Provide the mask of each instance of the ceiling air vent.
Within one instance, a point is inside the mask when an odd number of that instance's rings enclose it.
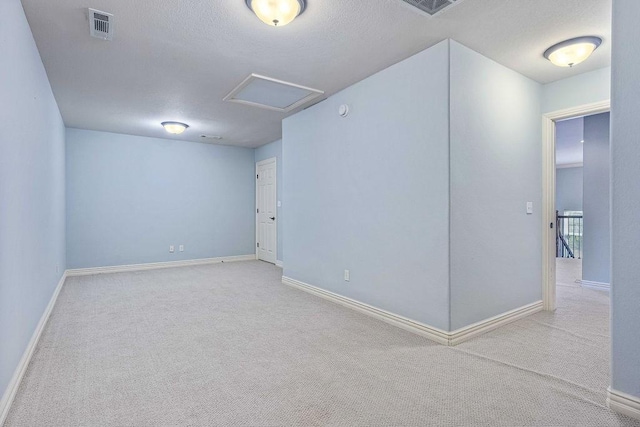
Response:
[[[89,14],[90,36],[98,38],[105,40],[111,41],[113,37],[113,14],[108,13],[89,8]]]
[[[434,16],[438,14],[451,6],[462,2],[464,0],[401,0],[406,4],[410,5],[416,8],[420,11],[429,16]]]

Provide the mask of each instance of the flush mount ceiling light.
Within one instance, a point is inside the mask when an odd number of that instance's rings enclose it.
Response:
[[[286,25],[292,21],[305,10],[306,4],[305,0],[245,0],[247,5],[256,15],[260,20],[269,25],[278,27]]]
[[[586,36],[571,39],[559,43],[551,47],[544,52],[544,57],[557,66],[564,67],[572,67],[584,61],[599,47],[602,42],[601,38],[593,36]]]
[[[166,121],[168,122],[162,122],[161,124],[165,129],[168,133],[175,134],[182,134],[189,126],[186,124],[178,122]]]

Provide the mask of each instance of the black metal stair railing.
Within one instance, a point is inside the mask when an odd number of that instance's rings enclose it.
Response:
[[[569,216],[559,215],[558,211],[556,211],[556,257],[561,258],[582,258],[582,248],[583,216]]]

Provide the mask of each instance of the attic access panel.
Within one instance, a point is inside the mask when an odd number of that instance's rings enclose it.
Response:
[[[225,97],[224,101],[234,102],[280,112],[288,112],[311,101],[316,98],[325,95],[323,91],[255,74],[252,74]]]

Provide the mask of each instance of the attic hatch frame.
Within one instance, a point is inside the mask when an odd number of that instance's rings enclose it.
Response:
[[[324,91],[296,84],[289,82],[268,77],[253,73],[246,78],[227,95],[222,100],[226,101],[256,107],[278,112],[287,113],[310,102],[315,99],[324,95]],[[308,95],[285,107],[281,107],[235,98],[239,94],[254,81],[260,81],[260,80],[269,82],[310,92]]]

